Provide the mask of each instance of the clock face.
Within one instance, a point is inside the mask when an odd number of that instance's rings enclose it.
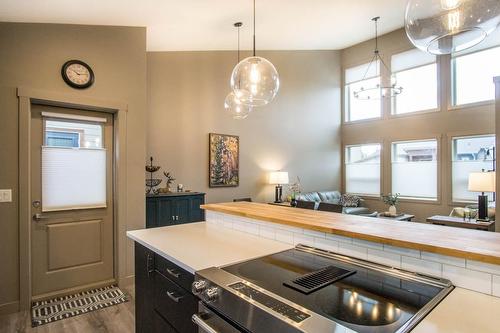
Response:
[[[75,88],[86,88],[92,85],[94,79],[94,75],[91,68],[86,64],[80,61],[76,60],[72,60],[67,62],[63,65],[62,72],[62,76],[66,83]]]

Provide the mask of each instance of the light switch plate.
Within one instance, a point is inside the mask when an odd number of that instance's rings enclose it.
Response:
[[[0,190],[0,202],[12,202],[12,190],[10,189],[4,189]]]

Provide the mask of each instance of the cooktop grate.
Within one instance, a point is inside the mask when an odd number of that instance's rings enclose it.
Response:
[[[321,269],[306,274],[296,278],[290,281],[286,281],[283,283],[284,285],[301,292],[305,294],[309,294],[328,285],[353,274],[357,271],[352,271],[341,268],[334,266],[328,266]]]

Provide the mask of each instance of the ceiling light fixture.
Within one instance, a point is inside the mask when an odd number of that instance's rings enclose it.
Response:
[[[225,99],[224,104],[225,109],[229,112],[233,119],[245,119],[249,115],[253,108],[249,105],[242,103],[239,98],[243,94],[238,90],[233,90],[227,95]],[[233,26],[237,28],[238,34],[237,42],[238,46],[237,59],[237,65],[240,61],[240,29],[243,24],[242,22],[236,22]]]
[[[246,58],[239,62],[233,70],[230,83],[233,92],[239,96],[240,101],[245,104],[255,107],[266,105],[274,99],[279,89],[279,76],[277,71],[273,64],[265,58],[256,56],[256,45],[255,28],[256,6],[254,0],[253,3],[253,56]]]
[[[500,0],[408,0],[405,16],[405,28],[408,38],[417,48],[435,55],[449,54],[467,49],[481,42],[500,25]]]
[[[386,85],[379,83],[372,87],[365,87],[361,86],[358,90],[354,91],[353,94],[356,99],[363,100],[374,100],[384,98],[391,98],[396,96],[402,93],[403,88],[401,86],[397,86],[397,84],[395,76],[391,74],[391,80],[390,85]],[[378,21],[381,17],[375,17],[371,19],[375,24],[375,45],[374,54],[367,68],[362,80],[366,80],[372,66],[376,66],[375,72],[376,76],[380,76],[380,63],[386,70],[386,72],[390,72],[387,66],[381,57],[378,48]]]

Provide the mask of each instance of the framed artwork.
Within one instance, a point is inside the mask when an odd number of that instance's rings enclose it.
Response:
[[[211,133],[209,135],[209,187],[234,187],[239,186],[239,136]]]

